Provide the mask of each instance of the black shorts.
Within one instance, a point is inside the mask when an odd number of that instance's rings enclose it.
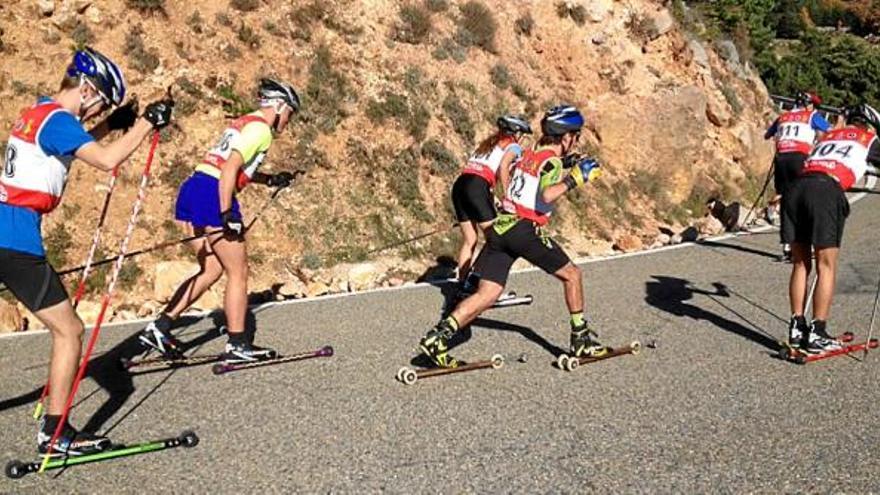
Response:
[[[774,159],[774,187],[777,194],[784,195],[786,189],[792,185],[797,177],[799,177],[805,161],[808,155],[800,153],[792,152],[788,153],[777,154]]]
[[[497,215],[493,202],[493,196],[488,182],[482,177],[472,174],[461,174],[453,184],[451,195],[457,222],[473,221],[479,223],[493,221]]]
[[[505,285],[511,268],[514,262],[520,257],[524,258],[547,273],[553,274],[570,262],[570,258],[554,240],[540,235],[538,228],[535,224],[527,220],[519,220],[516,224],[503,234],[498,234],[493,227],[486,230],[486,243],[474,264],[473,271],[479,273],[483,279]]]
[[[0,281],[12,292],[14,296],[32,312],[38,311],[55,305],[67,299],[68,295],[58,275],[45,258],[25,253],[0,248]]]
[[[829,247],[840,247],[846,219],[849,215],[850,207],[843,190],[834,179],[824,174],[808,174],[802,176],[795,181],[783,198],[782,213],[782,237],[784,242],[808,244],[818,248]]]

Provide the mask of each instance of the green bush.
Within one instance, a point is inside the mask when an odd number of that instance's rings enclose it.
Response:
[[[587,19],[587,12],[585,7],[581,4],[571,5],[563,1],[561,1],[556,4],[556,9],[557,15],[561,18],[571,18],[576,24],[581,26],[584,25]]]
[[[126,291],[131,289],[136,286],[138,281],[143,274],[143,271],[137,263],[135,259],[126,259],[119,272],[117,281],[120,289]]]
[[[246,24],[242,22],[237,32],[237,36],[239,40],[252,50],[259,48],[261,44],[260,36],[251,28]]]
[[[142,37],[143,32],[142,28],[139,24],[132,27],[130,31],[127,33],[124,46],[124,50],[128,55],[132,67],[139,72],[146,74],[152,73],[160,64],[160,60],[156,51],[146,47]]]
[[[495,36],[497,29],[497,23],[491,10],[485,4],[478,0],[470,0],[460,6],[460,14],[455,39],[463,47],[477,46],[490,53],[496,53]]]
[[[305,41],[310,41],[312,36],[312,29],[316,23],[322,23],[331,16],[330,6],[319,0],[315,0],[300,8],[294,8],[290,14],[290,18],[294,28],[292,34],[295,39],[301,39]]]
[[[373,123],[384,123],[390,118],[397,120],[411,135],[418,142],[424,139],[426,131],[430,118],[430,112],[427,107],[416,98],[411,99],[415,101],[414,104],[408,96],[389,92],[385,92],[381,100],[373,100],[368,103],[365,114]]]
[[[527,13],[517,19],[514,24],[514,31],[519,35],[531,36],[533,32],[535,26],[535,22],[533,18],[530,13]]]
[[[444,100],[442,107],[450,123],[455,131],[464,141],[468,146],[473,145],[475,137],[475,126],[468,111],[463,105],[458,97],[453,94],[449,94]]]
[[[164,6],[165,0],[126,0],[126,4],[129,8],[133,8],[143,12],[150,13],[157,12],[164,13]]]
[[[429,169],[433,175],[448,176],[458,172],[459,164],[454,154],[439,141],[435,139],[429,139],[421,146],[421,156],[429,161]]]
[[[199,11],[195,10],[186,20],[186,23],[195,34],[202,34],[204,31],[204,20],[201,16]]]
[[[414,4],[409,4],[401,7],[399,14],[399,20],[393,30],[393,39],[404,43],[413,44],[419,44],[427,40],[432,28],[431,13],[425,6]]]
[[[340,64],[334,61],[329,47],[321,44],[315,51],[309,70],[309,79],[304,92],[303,109],[300,113],[301,118],[308,123],[316,125],[319,130],[329,133],[334,131],[339,122],[348,116],[344,104],[355,97],[350,90],[349,83],[343,71],[337,68]]]
[[[437,13],[441,12],[445,12],[449,7],[449,0],[425,0],[424,3],[426,8],[432,12]]]
[[[242,12],[248,12],[253,11],[259,8],[260,4],[259,0],[230,0],[230,6],[235,9]]]
[[[233,86],[223,85],[216,89],[217,95],[222,99],[222,106],[226,114],[234,116],[243,115],[254,111],[258,108],[251,100],[238,94]]]
[[[499,63],[490,68],[490,72],[491,80],[496,87],[503,90],[509,88],[513,84],[512,77],[506,65]]]
[[[454,40],[447,38],[442,41],[434,50],[432,53],[433,58],[437,60],[444,60],[451,59],[460,64],[466,60],[467,56],[467,48],[463,47],[455,42]]]
[[[70,36],[74,43],[74,47],[78,50],[94,42],[95,40],[95,35],[85,22],[79,20],[71,31]]]
[[[51,265],[59,269],[67,263],[67,253],[73,247],[72,237],[66,228],[65,223],[60,223],[47,234],[44,239],[44,244],[46,252],[46,256]]]
[[[433,221],[432,217],[423,201],[423,197],[420,190],[419,158],[419,153],[415,148],[409,147],[399,152],[391,161],[388,172],[389,176],[389,185],[399,202],[404,207],[420,221]]]
[[[232,19],[224,12],[219,12],[215,14],[215,18],[216,22],[222,26],[228,27],[232,26]]]

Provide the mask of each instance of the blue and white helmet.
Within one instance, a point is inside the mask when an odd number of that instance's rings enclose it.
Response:
[[[126,87],[122,72],[116,64],[96,50],[89,47],[75,52],[73,60],[67,69],[67,75],[71,77],[79,76],[89,80],[108,105],[119,106],[124,100],[126,92]]]
[[[545,114],[541,121],[541,125],[542,133],[547,136],[562,136],[568,133],[580,131],[584,124],[584,117],[576,107],[568,105],[561,105],[550,108]]]

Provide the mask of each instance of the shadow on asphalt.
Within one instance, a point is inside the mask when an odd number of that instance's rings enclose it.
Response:
[[[711,248],[728,249],[769,258],[777,262],[780,258],[778,253],[773,253],[760,249],[743,245],[741,241],[735,244],[709,240],[704,240],[696,243],[696,245]]]
[[[732,295],[724,284],[717,282],[713,283],[714,291],[708,291],[694,287],[690,281],[674,277],[652,275],[653,281],[646,282],[646,292],[645,301],[650,305],[675,316],[692,318],[698,320],[704,320],[728,332],[738,335],[761,345],[774,353],[778,351],[779,345],[778,341],[744,316],[726,304],[722,302],[721,298],[728,298]],[[692,300],[695,294],[706,296],[719,305],[753,328],[749,328],[735,321],[726,318],[688,302]]]
[[[90,360],[84,378],[92,378],[99,388],[78,400],[73,407],[81,404],[103,389],[109,396],[81,429],[88,432],[97,432],[116,414],[120,411],[135,391],[133,377],[137,375],[162,372],[168,372],[168,375],[155,385],[135,404],[103,432],[106,434],[113,430],[160,388],[175,372],[188,366],[176,366],[172,368],[154,368],[144,372],[133,372],[124,368],[121,364],[123,360],[134,360],[146,354],[138,339],[139,331],[120,342],[108,350]],[[209,315],[213,320],[213,327],[190,340],[182,342],[183,352],[194,350],[223,335],[217,330],[224,324],[222,311],[217,311]],[[41,396],[43,385],[41,385],[29,392],[0,402],[0,411],[35,403]],[[246,328],[248,338],[252,341],[256,332],[256,317],[250,308],[247,313]],[[200,316],[182,316],[175,324],[175,328],[185,328],[204,319]]]

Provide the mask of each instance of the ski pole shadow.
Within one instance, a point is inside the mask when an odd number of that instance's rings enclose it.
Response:
[[[517,333],[528,340],[536,344],[550,354],[555,358],[562,354],[566,354],[568,351],[550,342],[531,328],[519,325],[483,317],[479,317],[471,323],[475,326],[487,329]]]
[[[769,258],[777,262],[780,258],[778,254],[745,245],[741,243],[730,243],[718,241],[707,240],[697,241],[696,245],[714,249],[727,249]]]
[[[704,320],[723,330],[740,336],[758,344],[775,353],[780,349],[778,341],[740,313],[722,302],[721,298],[730,297],[730,293],[726,286],[719,282],[713,283],[714,291],[705,290],[694,287],[690,281],[674,277],[652,275],[653,281],[646,282],[646,292],[645,301],[650,305],[663,311],[678,317],[687,317],[697,320]],[[690,302],[696,295],[704,295],[722,307],[753,328],[744,325],[702,308]]]

